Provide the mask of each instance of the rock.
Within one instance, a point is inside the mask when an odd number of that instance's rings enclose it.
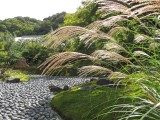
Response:
[[[94,78],[90,78],[90,82],[95,81],[99,80],[98,79],[97,77],[92,77]]]
[[[114,84],[114,82],[104,78],[100,78],[96,83],[98,85],[105,85]]]
[[[96,86],[86,86],[79,88],[79,90],[92,90],[96,88]]]
[[[18,120],[20,119],[15,116],[12,116],[11,119],[14,120]]]
[[[62,90],[62,88],[52,85],[49,85],[49,88],[50,92],[61,92]]]
[[[19,83],[20,82],[20,78],[11,78],[13,79],[9,79],[5,82],[10,83]]]
[[[69,86],[65,85],[63,88],[64,91],[69,90]]]
[[[3,120],[3,117],[0,113],[0,120]]]
[[[97,85],[101,85],[111,87],[121,88],[125,86],[121,84],[116,84],[112,81],[108,79],[102,78],[100,79],[96,82]]]
[[[22,83],[22,82],[15,84],[9,84],[5,82],[0,83],[0,120],[10,120],[5,118],[7,116],[12,120],[39,120],[37,119],[46,120],[61,120],[57,114],[51,109],[50,105],[51,97],[52,99],[55,94],[53,94],[49,91],[48,87],[51,85],[60,86],[57,89],[59,90],[68,89],[68,87],[72,87],[81,84],[86,82],[84,81],[89,81],[89,79],[83,78],[57,78],[45,76],[41,77],[43,78],[38,78],[34,80]]]
[[[23,57],[18,60],[17,61],[17,62],[14,66],[14,68],[19,69],[25,69],[29,67],[29,65],[27,63],[25,58]]]

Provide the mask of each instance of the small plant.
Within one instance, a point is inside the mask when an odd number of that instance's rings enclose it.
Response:
[[[23,82],[31,80],[30,79],[30,78],[27,74],[27,72],[18,70],[15,70],[3,68],[2,70],[1,68],[0,80],[5,81],[6,81],[12,78],[12,79],[14,78],[18,78]]]
[[[27,74],[27,72],[18,70],[13,70],[9,69],[6,73],[6,74],[8,77],[8,78],[12,77],[13,78],[21,78],[19,79],[23,82],[31,80],[30,79],[30,78]]]
[[[3,81],[5,81],[7,77],[6,75],[6,71],[7,69],[6,68],[2,68],[1,71],[0,75],[0,79]]]

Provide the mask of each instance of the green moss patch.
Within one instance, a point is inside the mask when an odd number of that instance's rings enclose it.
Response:
[[[25,82],[30,80],[31,78],[26,74],[29,74],[25,71],[23,71],[10,69],[6,71],[6,79],[8,79],[10,77],[16,78],[20,78],[20,81]],[[1,78],[0,77],[0,79],[1,79]]]
[[[123,97],[126,93],[126,88],[116,88],[100,86],[95,89],[91,90],[78,90],[78,87],[72,89],[68,91],[63,92],[56,95],[52,100],[51,104],[54,109],[58,111],[58,113],[64,117],[65,119],[66,120],[108,120],[112,120],[116,119],[119,115],[116,113],[109,113],[110,107],[119,103],[128,103],[133,102],[132,99],[126,99],[123,101],[124,99],[119,99],[117,98]],[[127,93],[130,92],[128,89]]]
[[[57,94],[52,100],[51,105],[61,116],[65,118],[65,120],[117,120],[117,119],[122,117],[125,113],[111,112],[111,109],[116,105],[125,104],[129,104],[133,105],[136,101],[135,97],[145,97],[145,93],[140,83],[145,83],[146,80],[150,80],[150,76],[143,72],[138,72],[129,75],[124,79],[121,82],[124,86],[120,88],[114,87],[101,86],[97,86],[94,81],[90,83],[76,87],[73,88],[67,91],[62,92]],[[90,86],[92,85],[96,86],[96,88],[91,90],[81,90],[78,88],[85,86]],[[118,108],[117,111],[126,110],[123,108]]]
[[[15,78],[21,78],[19,79],[23,82],[25,82],[30,80],[30,78],[27,74],[27,72],[18,70],[8,70],[7,73],[8,76]]]

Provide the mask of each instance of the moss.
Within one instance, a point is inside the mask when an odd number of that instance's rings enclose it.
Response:
[[[128,92],[124,92],[129,88],[118,88],[104,87],[100,86],[95,89],[91,90],[78,90],[78,87],[72,89],[68,91],[63,92],[56,95],[52,100],[51,105],[59,114],[65,118],[65,120],[109,120],[117,119],[117,118],[119,115],[115,113],[106,114],[108,111],[109,113],[109,107],[115,105],[119,103],[124,103],[124,99],[117,99],[121,97],[122,97],[131,91],[128,90]],[[125,99],[125,103],[130,103],[134,101],[131,99]],[[142,96],[141,92],[137,94],[132,95],[134,96],[138,95]],[[137,89],[139,88],[135,88],[135,90]]]
[[[6,71],[6,75],[7,79],[10,77],[17,78],[21,78],[19,79],[23,82],[25,82],[30,80],[30,77],[26,74],[29,74],[25,71],[23,71],[10,69]]]

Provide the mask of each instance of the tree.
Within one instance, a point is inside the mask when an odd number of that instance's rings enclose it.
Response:
[[[17,17],[6,19],[2,21],[0,21],[0,32],[4,32],[8,31],[9,32],[13,35],[16,34],[16,36],[31,35],[43,35],[48,33],[52,30],[51,29],[55,30],[56,29],[62,24],[63,24],[65,14],[67,13],[63,12],[62,13],[58,13],[54,15],[47,17],[49,18],[44,18],[44,20],[42,21],[34,19],[35,18],[23,17],[19,16]]]
[[[84,26],[88,25],[94,21],[97,21],[95,20],[99,19],[99,14],[96,12],[98,8],[97,4],[96,4],[93,2],[83,2],[83,7],[79,7],[77,11],[75,12],[77,13],[70,14],[66,14],[65,18],[64,19],[64,24],[62,25],[66,26],[71,25],[80,26],[84,27]]]
[[[64,19],[65,14],[66,16],[66,12],[60,12],[62,13],[58,13],[43,19],[43,22],[47,21],[51,22],[49,24],[51,25],[49,31],[47,32],[50,32],[51,28],[51,26],[53,30],[57,29],[62,23],[63,25]]]
[[[42,22],[40,21],[32,18],[26,17],[14,17],[16,18],[12,18],[6,19],[0,22],[0,32],[4,32],[7,31],[11,33],[11,34],[15,34],[14,33],[18,36],[27,35],[35,34],[35,32],[33,31],[36,25],[38,25]]]

